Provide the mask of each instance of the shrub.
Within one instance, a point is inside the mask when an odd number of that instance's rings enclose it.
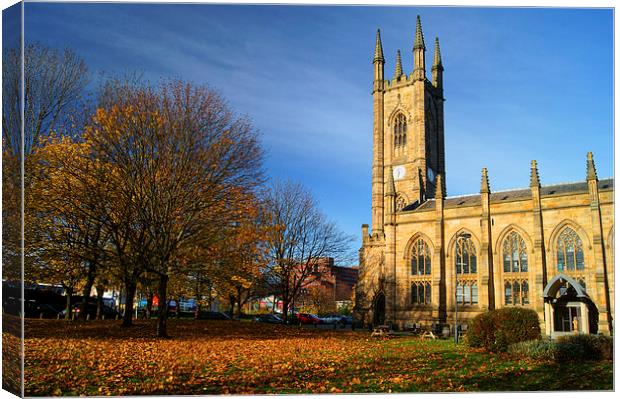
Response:
[[[613,339],[607,336],[599,335],[577,334],[579,335],[568,335],[558,338],[557,345],[557,360],[590,360],[613,359]]]
[[[489,351],[498,352],[502,352],[506,351],[509,345],[518,342],[539,339],[541,335],[538,316],[535,311],[530,309],[518,308],[503,308],[495,310],[488,311],[477,316],[473,319],[468,328],[469,345],[473,347],[482,347]]]
[[[547,340],[533,340],[515,343],[508,346],[508,352],[514,355],[536,359],[551,359],[559,361],[598,360],[604,359],[609,360],[613,358],[613,340],[611,337],[599,335],[585,335],[581,334],[562,336],[555,341]]]
[[[540,339],[538,340],[531,340],[514,343],[508,346],[508,353],[521,357],[525,357],[533,359],[556,359],[556,342],[549,340],[544,340]]]

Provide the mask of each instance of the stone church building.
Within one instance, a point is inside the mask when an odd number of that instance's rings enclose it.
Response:
[[[498,192],[492,192],[486,169],[482,169],[480,194],[446,197],[446,171],[444,145],[443,68],[438,39],[436,39],[430,81],[426,78],[425,63],[426,49],[419,16],[413,48],[414,71],[406,75],[402,68],[401,55],[397,53],[395,72],[391,80],[384,76],[384,57],[379,30],[377,34],[374,61],[373,104],[372,225],[362,225],[363,242],[360,251],[359,279],[356,288],[356,311],[366,324],[390,324],[396,328],[406,328],[415,323],[429,326],[437,324],[453,328],[456,309],[459,326],[484,310],[512,306],[528,307],[538,312],[543,333],[552,336],[578,332],[611,334],[613,330],[614,288],[614,238],[613,179],[598,180],[592,154],[588,153],[583,181],[566,184],[542,185],[536,162],[531,162],[530,187]]]

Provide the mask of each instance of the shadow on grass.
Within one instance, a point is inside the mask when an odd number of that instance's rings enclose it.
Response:
[[[323,338],[333,336],[360,336],[368,333],[358,331],[354,332],[328,329],[312,329],[295,326],[274,325],[249,322],[209,320],[180,319],[168,319],[168,335],[175,340],[180,340],[198,338],[223,338],[245,340],[275,340],[291,338]],[[121,320],[94,320],[90,321],[78,320],[51,320],[25,319],[25,338],[96,339],[149,339],[156,338],[156,319],[146,320],[134,320],[134,325],[127,328],[121,327]]]

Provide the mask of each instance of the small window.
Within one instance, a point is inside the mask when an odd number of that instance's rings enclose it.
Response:
[[[397,147],[405,146],[407,141],[407,122],[405,116],[402,114],[398,114],[394,121],[394,146]]]

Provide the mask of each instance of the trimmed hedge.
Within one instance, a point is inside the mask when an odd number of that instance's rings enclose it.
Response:
[[[613,339],[609,336],[586,334],[579,334],[577,335],[567,335],[558,338],[557,343],[558,353],[557,360],[597,360],[606,359],[608,360],[613,358]]]
[[[533,359],[546,359],[560,361],[593,360],[609,360],[613,359],[613,340],[610,336],[578,334],[580,335],[569,335],[560,337],[557,341],[545,340],[534,340],[516,343],[508,346],[508,353],[521,357],[525,357]]]
[[[505,352],[510,344],[531,340],[540,339],[541,335],[540,326],[538,316],[534,310],[530,309],[515,307],[509,307],[488,311],[478,315],[471,322],[468,327],[468,342],[471,347],[481,347],[493,352]]]

